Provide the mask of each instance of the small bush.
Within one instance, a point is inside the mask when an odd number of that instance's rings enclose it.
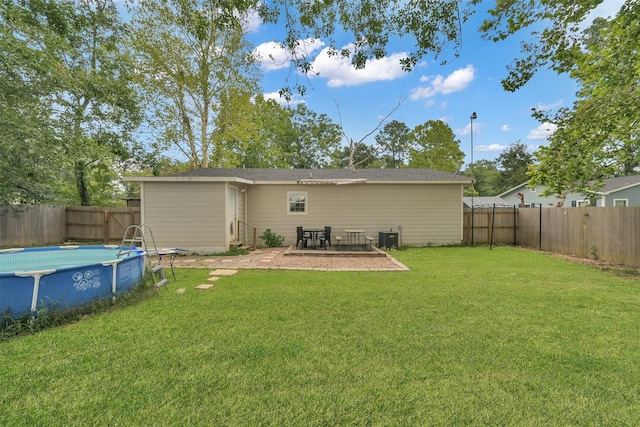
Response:
[[[277,233],[273,233],[270,229],[266,229],[259,237],[264,240],[266,247],[277,247],[281,246],[284,241],[285,237]]]

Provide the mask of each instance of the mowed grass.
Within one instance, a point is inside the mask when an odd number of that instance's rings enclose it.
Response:
[[[206,282],[208,270],[177,270],[178,280],[156,298],[71,325],[0,343],[0,425],[209,426],[341,426],[508,425],[519,426],[566,425],[636,425],[640,419],[640,282],[540,253],[513,248],[411,248],[393,255],[413,270],[409,272],[242,271],[237,275],[220,279],[210,291],[196,291],[193,286]],[[187,289],[183,296],[176,293],[178,286]]]

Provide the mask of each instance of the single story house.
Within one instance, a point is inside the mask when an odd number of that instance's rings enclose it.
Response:
[[[268,229],[285,237],[284,245],[296,244],[296,226],[311,228],[331,226],[333,236],[344,235],[344,229],[357,228],[377,240],[379,231],[398,231],[401,244],[411,246],[461,244],[463,229],[463,186],[471,183],[471,178],[429,169],[236,169],[202,168],[165,177],[125,177],[125,181],[140,182],[141,212],[142,222],[152,229],[158,247],[181,247],[200,253],[224,252],[237,242],[252,243],[254,226],[258,236]],[[258,245],[264,243],[258,238]]]
[[[594,200],[590,200],[588,197],[581,193],[568,193],[564,202],[563,207],[575,207],[590,206],[609,207],[640,206],[640,175],[629,176],[604,179],[605,186],[599,191],[593,192]],[[510,203],[520,206],[520,200],[516,195],[520,192],[524,197],[524,201],[525,207],[546,207],[557,206],[560,199],[554,196],[548,197],[540,196],[546,187],[542,186],[533,188],[528,188],[526,182],[499,195],[501,198]]]

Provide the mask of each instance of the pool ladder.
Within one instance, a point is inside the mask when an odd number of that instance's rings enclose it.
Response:
[[[146,261],[151,272],[155,288],[159,288],[164,285],[168,290],[168,281],[161,260],[160,251],[157,249],[151,228],[148,225],[142,224],[140,225],[131,225],[125,231],[119,251],[117,255],[118,258],[125,257],[132,253],[142,249],[146,252]]]

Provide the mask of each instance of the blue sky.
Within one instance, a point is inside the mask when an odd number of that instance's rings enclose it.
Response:
[[[303,97],[295,96],[291,102],[305,102],[314,112],[327,114],[335,123],[342,123],[345,133],[354,140],[359,140],[376,127],[380,121],[403,99],[401,106],[388,120],[397,120],[412,128],[429,120],[442,120],[452,128],[466,156],[465,162],[469,163],[471,150],[470,115],[476,111],[477,117],[473,124],[473,160],[494,159],[512,143],[520,142],[525,144],[531,152],[544,145],[553,129],[550,125],[540,123],[531,117],[531,108],[553,109],[571,106],[578,86],[567,76],[544,70],[539,71],[528,84],[515,93],[503,91],[500,81],[507,75],[507,65],[520,55],[520,41],[529,39],[528,33],[497,43],[481,40],[477,32],[482,16],[477,14],[463,26],[462,46],[458,59],[453,50],[445,50],[439,59],[425,57],[411,73],[402,71],[398,61],[411,47],[411,40],[395,40],[388,49],[388,56],[380,60],[369,62],[364,70],[354,70],[348,60],[326,56],[326,44],[321,40],[305,44],[307,52],[314,56],[313,68],[320,75],[307,78],[295,75],[286,60],[286,55],[274,41],[282,39],[282,28],[255,24],[250,36],[262,60],[261,65],[264,74],[262,85],[265,96],[273,98],[284,104],[286,101],[278,97],[277,91],[287,84],[294,84],[297,80],[307,85],[307,92]],[[620,7],[622,0],[607,0],[589,17],[614,15]],[[371,144],[376,143],[373,134],[365,142]],[[447,59],[447,65],[441,65],[442,59]]]

